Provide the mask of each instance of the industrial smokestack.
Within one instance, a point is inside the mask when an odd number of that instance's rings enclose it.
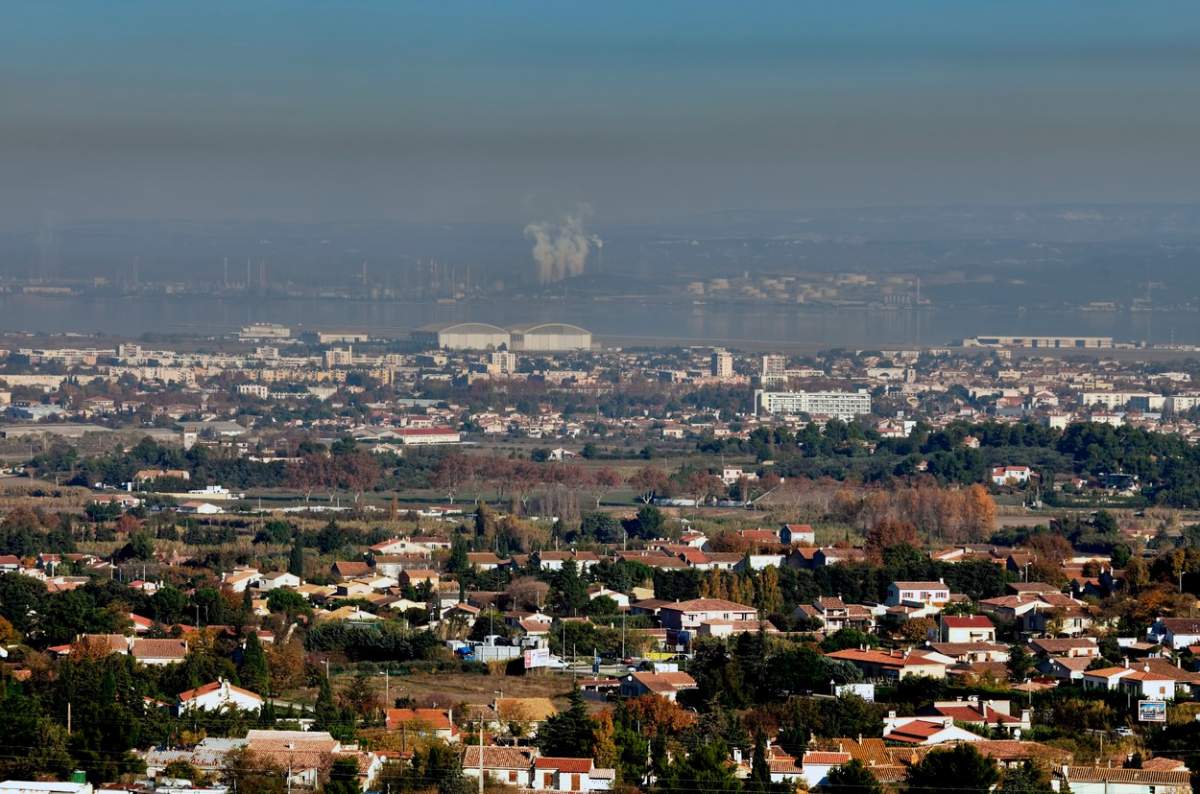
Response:
[[[604,243],[597,235],[587,235],[584,226],[585,211],[565,215],[560,222],[545,221],[528,224],[524,230],[524,236],[533,241],[532,255],[537,269],[537,276],[540,283],[547,284],[583,274],[591,248],[601,249]]]

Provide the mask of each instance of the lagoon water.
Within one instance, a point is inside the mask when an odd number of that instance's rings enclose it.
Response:
[[[472,320],[503,325],[544,321],[568,322],[581,325],[609,344],[668,343],[723,344],[751,348],[777,346],[802,349],[946,345],[965,337],[987,334],[1096,335],[1131,341],[1200,343],[1200,314],[1179,312],[1093,312],[1006,308],[944,308],[900,309],[719,303],[697,304],[680,300],[564,298],[438,303],[277,298],[39,296],[23,294],[0,295],[0,331],[100,333],[133,338],[148,333],[209,335],[227,333],[252,322],[279,322],[297,329],[365,329],[383,335],[402,336],[423,324]]]

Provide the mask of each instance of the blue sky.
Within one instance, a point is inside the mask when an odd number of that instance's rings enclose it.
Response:
[[[1194,2],[972,1],[752,2],[359,2],[128,0],[121,2],[16,1],[0,36],[0,215],[19,227],[52,212],[66,221],[104,219],[377,219],[522,222],[558,208],[587,202],[602,221],[638,221],[725,209],[785,209],[832,205],[1195,201],[1200,180],[1200,7]]]

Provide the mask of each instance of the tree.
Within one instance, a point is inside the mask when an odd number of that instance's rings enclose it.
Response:
[[[433,477],[433,485],[446,494],[449,501],[453,505],[455,496],[463,484],[470,478],[472,470],[470,461],[462,453],[451,453],[440,460]]]
[[[665,472],[655,466],[647,466],[640,469],[627,479],[627,484],[637,492],[642,502],[647,505],[661,492],[667,487],[668,478]]]
[[[305,656],[303,648],[298,640],[294,640],[284,643],[277,642],[270,644],[267,651],[271,691],[280,694],[294,690],[305,684]]]
[[[179,589],[171,585],[164,585],[153,594],[150,599],[151,609],[155,620],[164,625],[171,625],[179,622],[185,614],[188,606],[187,596]]]
[[[20,639],[20,634],[16,630],[8,619],[0,616],[0,647],[17,643]]]
[[[591,599],[585,609],[586,613],[590,616],[609,616],[616,615],[619,611],[619,606],[613,598],[605,595],[601,595]]]
[[[591,479],[591,486],[594,493],[596,510],[599,510],[602,499],[610,491],[620,486],[622,481],[618,472],[610,467],[602,467],[593,473]]]
[[[631,521],[625,522],[625,530],[633,536],[647,539],[657,537],[660,533],[665,520],[663,514],[657,507],[646,505],[639,509],[636,517]]]
[[[675,736],[693,725],[696,721],[695,712],[685,709],[676,702],[653,694],[647,694],[622,701],[618,709],[619,722],[636,725],[641,733],[649,737],[660,736]]]
[[[182,759],[169,762],[163,769],[163,777],[176,780],[187,780],[195,786],[203,786],[207,781],[206,775],[191,763]]]
[[[317,539],[318,550],[323,554],[329,554],[337,551],[350,542],[350,534],[341,528],[334,519],[330,519],[322,529],[318,532]]]
[[[915,548],[920,547],[920,541],[915,526],[910,522],[900,520],[886,516],[873,524],[866,537],[864,545],[864,550],[868,558],[877,564],[882,562],[883,554],[885,550],[904,543]]]
[[[746,790],[763,794],[773,791],[770,766],[767,756],[765,737],[761,729],[756,732],[750,773]]]
[[[688,492],[694,496],[697,504],[704,504],[716,498],[727,491],[727,487],[721,478],[707,472],[696,472],[688,478],[686,487]]]
[[[14,628],[23,634],[27,634],[34,625],[38,615],[42,613],[47,597],[45,584],[38,580],[22,574],[8,573],[0,575],[0,616],[7,618]]]
[[[287,788],[286,781],[286,772],[269,758],[256,753],[246,746],[226,752],[222,775],[223,783],[240,794],[284,794]]]
[[[148,532],[138,531],[130,535],[128,544],[122,552],[122,557],[136,559],[145,561],[153,558],[154,548],[154,544]]]
[[[930,618],[914,618],[903,622],[897,631],[901,639],[909,643],[919,644],[929,639],[932,633],[936,633],[937,623]]]
[[[256,632],[252,631],[247,636],[242,656],[242,662],[239,672],[240,680],[245,687],[261,695],[269,694],[270,673],[266,655],[259,640]]]
[[[304,552],[300,533],[297,532],[293,538],[292,545],[289,556],[288,568],[288,572],[298,577],[304,577]]]
[[[580,526],[580,535],[587,539],[592,539],[599,543],[613,543],[620,542],[623,530],[620,522],[611,513],[597,512],[592,512],[583,516]]]
[[[1051,794],[1056,791],[1051,782],[1050,776],[1045,769],[1027,759],[1023,764],[1006,770],[1003,774],[998,791],[1008,794]]]
[[[457,535],[452,539],[451,552],[446,564],[446,571],[460,576],[470,571],[471,567],[467,556],[468,552],[466,541],[461,535]]]
[[[470,794],[474,789],[474,783],[470,783],[463,777],[460,752],[440,740],[431,742],[422,749],[415,750],[411,762],[390,761],[385,764],[376,790],[388,791],[394,794],[424,794],[435,791],[439,794]]]
[[[324,730],[328,730],[337,723],[340,716],[334,701],[332,690],[328,676],[322,676],[318,688],[318,694],[314,709],[314,727]]]
[[[970,540],[977,540],[987,536],[994,528],[997,511],[995,503],[992,497],[982,485],[976,483],[967,488],[965,496],[963,524]]]
[[[365,671],[361,670],[341,689],[340,698],[346,708],[362,718],[366,718],[379,707],[379,699],[375,691],[370,674]]]
[[[853,759],[847,763],[830,770],[825,779],[824,788],[832,792],[846,792],[846,794],[882,794],[882,788],[875,777],[866,766],[859,759]]]
[[[961,743],[948,750],[934,750],[909,769],[906,780],[907,787],[910,791],[919,792],[936,789],[949,794],[977,794],[981,791],[986,791],[998,781],[999,776],[995,762],[983,756],[970,743]]]
[[[1098,534],[1111,535],[1116,535],[1119,529],[1118,524],[1114,516],[1106,510],[1102,509],[1094,516],[1092,523],[1095,529]]]
[[[738,792],[742,787],[735,774],[734,766],[731,762],[728,748],[720,739],[701,745],[684,757],[678,758],[670,764],[659,779],[655,790],[668,794],[690,791],[714,794],[721,792]]]
[[[360,794],[361,790],[358,780],[359,769],[357,760],[353,758],[337,758],[333,763],[330,772],[330,778],[323,788],[323,794]]]
[[[572,560],[567,560],[553,578],[551,601],[554,608],[560,615],[567,616],[575,615],[587,607],[589,601],[587,585],[579,575],[576,563]]]
[[[327,487],[331,480],[331,463],[327,455],[322,452],[312,452],[302,456],[301,460],[288,466],[286,481],[290,486],[299,490],[304,494],[306,504],[310,500],[311,494],[317,489]]]
[[[1022,643],[1018,643],[1010,648],[1009,658],[1007,664],[1010,679],[1017,682],[1023,681],[1029,677],[1035,666],[1033,657]]]
[[[593,752],[597,723],[590,717],[581,692],[576,685],[569,696],[569,705],[568,709],[547,719],[539,731],[537,742],[543,755],[557,757],[591,757]]]
[[[287,614],[290,619],[297,615],[311,613],[311,607],[308,601],[299,593],[293,590],[281,588],[276,588],[269,591],[267,599],[268,611]]]

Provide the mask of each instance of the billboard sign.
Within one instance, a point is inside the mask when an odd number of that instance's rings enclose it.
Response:
[[[1166,701],[1158,700],[1138,700],[1138,720],[1141,722],[1147,722],[1164,723],[1167,721],[1166,710]]]

